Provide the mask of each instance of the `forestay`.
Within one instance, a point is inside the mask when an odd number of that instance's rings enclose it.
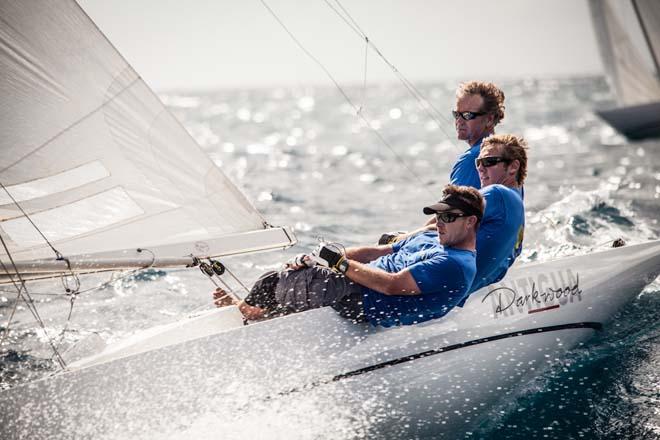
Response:
[[[164,259],[189,255],[212,256],[283,247],[293,244],[295,239],[286,229],[269,227],[252,205],[213,163],[73,0],[5,0],[0,3],[0,93],[3,98],[0,147],[0,227],[0,233],[14,261],[51,260],[51,266],[40,271],[53,271],[55,254],[38,230],[71,262],[94,261],[97,269],[105,266],[99,261],[110,259],[120,268],[122,259],[137,257],[136,248],[147,248],[150,252],[137,260]],[[7,252],[2,248],[0,256],[8,265]],[[32,271],[41,270],[29,263]]]

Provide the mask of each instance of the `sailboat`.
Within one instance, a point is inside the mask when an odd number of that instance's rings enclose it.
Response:
[[[590,0],[589,5],[603,63],[610,83],[616,95],[619,107],[611,109],[597,111],[598,115],[618,131],[630,139],[636,140],[655,137],[660,137],[660,3],[653,0]]]
[[[351,438],[448,436],[480,426],[499,402],[571,348],[607,328],[612,316],[660,274],[660,239],[576,257],[513,267],[502,281],[471,294],[464,306],[453,310],[443,318],[411,326],[383,328],[349,322],[327,307],[246,325],[233,305],[208,312],[194,318],[152,329],[71,364],[57,374],[0,392],[0,437],[4,439],[223,438]],[[3,247],[4,281],[21,288],[26,280],[129,268],[187,266],[218,256],[288,247],[296,242],[289,228],[270,226],[219,169],[214,166],[73,0],[59,0],[38,2],[3,1],[0,5],[3,26],[0,89],[13,111],[4,115],[0,179],[4,192],[0,226]]]

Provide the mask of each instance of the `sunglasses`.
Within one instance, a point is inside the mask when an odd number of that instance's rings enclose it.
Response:
[[[463,213],[445,212],[436,212],[435,214],[437,221],[444,223],[452,223],[456,221],[459,217],[467,217],[467,215]]]
[[[487,114],[486,112],[474,112],[468,111],[460,112],[453,110],[452,109],[452,114],[455,120],[459,118],[459,117],[467,121],[475,119],[476,117],[481,116]]]
[[[500,156],[491,156],[489,157],[483,157],[475,159],[475,163],[476,167],[482,166],[486,168],[491,167],[497,164],[502,162],[510,164],[511,160]]]

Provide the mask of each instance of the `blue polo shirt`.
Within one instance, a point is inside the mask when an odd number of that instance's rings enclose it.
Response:
[[[450,173],[450,183],[456,185],[461,185],[473,187],[477,189],[481,189],[481,184],[475,164],[475,160],[479,155],[483,139],[482,139],[459,156]]]
[[[442,246],[439,242],[437,232],[428,230],[393,245],[393,253],[379,258],[368,265],[391,273],[395,273],[407,268],[415,280],[421,293],[417,295],[385,295],[363,286],[363,306],[366,317],[372,324],[387,327],[398,325],[409,325],[441,317],[462,300],[467,294],[476,273],[476,261],[475,252]]]
[[[501,280],[515,260],[521,253],[524,234],[525,218],[525,212],[521,189],[514,189],[495,183],[480,190],[486,202],[484,216],[477,233],[477,259],[477,273],[471,288],[470,293],[480,288]]]

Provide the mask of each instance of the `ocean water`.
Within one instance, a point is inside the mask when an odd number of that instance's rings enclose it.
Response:
[[[441,115],[431,118],[400,84],[346,88],[350,96],[361,105],[369,127],[332,87],[208,91],[203,93],[165,93],[160,96],[214,162],[238,185],[271,224],[294,226],[300,244],[292,250],[227,259],[227,266],[248,285],[264,271],[276,267],[293,254],[311,249],[320,238],[350,245],[373,243],[383,231],[415,228],[425,221],[420,208],[437,199],[455,159],[467,146],[456,140],[449,117],[456,81],[417,85]],[[603,78],[579,78],[511,80],[499,82],[506,95],[506,115],[496,132],[521,134],[529,141],[529,171],[525,186],[527,217],[524,250],[519,262],[542,261],[604,249],[620,236],[630,244],[660,238],[660,140],[629,143],[596,117],[592,109],[614,106],[612,95]],[[540,438],[559,439],[621,439],[660,438],[660,280],[656,280],[608,324],[607,331],[567,355],[531,383],[521,384],[519,394],[511,397],[487,425],[472,434],[456,433],[455,438],[516,439]],[[49,335],[55,335],[61,352],[88,351],[154,325],[170,322],[212,306],[210,292],[214,287],[198,270],[149,271],[116,279],[106,275],[83,279],[83,289],[104,283],[104,287],[79,295],[73,307],[58,284],[40,283],[30,287]],[[44,376],[56,369],[45,333],[21,304],[0,354],[0,386],[7,387]],[[15,294],[5,287],[0,294],[0,312],[3,324],[14,305]],[[371,129],[376,129],[387,142],[386,146]]]

